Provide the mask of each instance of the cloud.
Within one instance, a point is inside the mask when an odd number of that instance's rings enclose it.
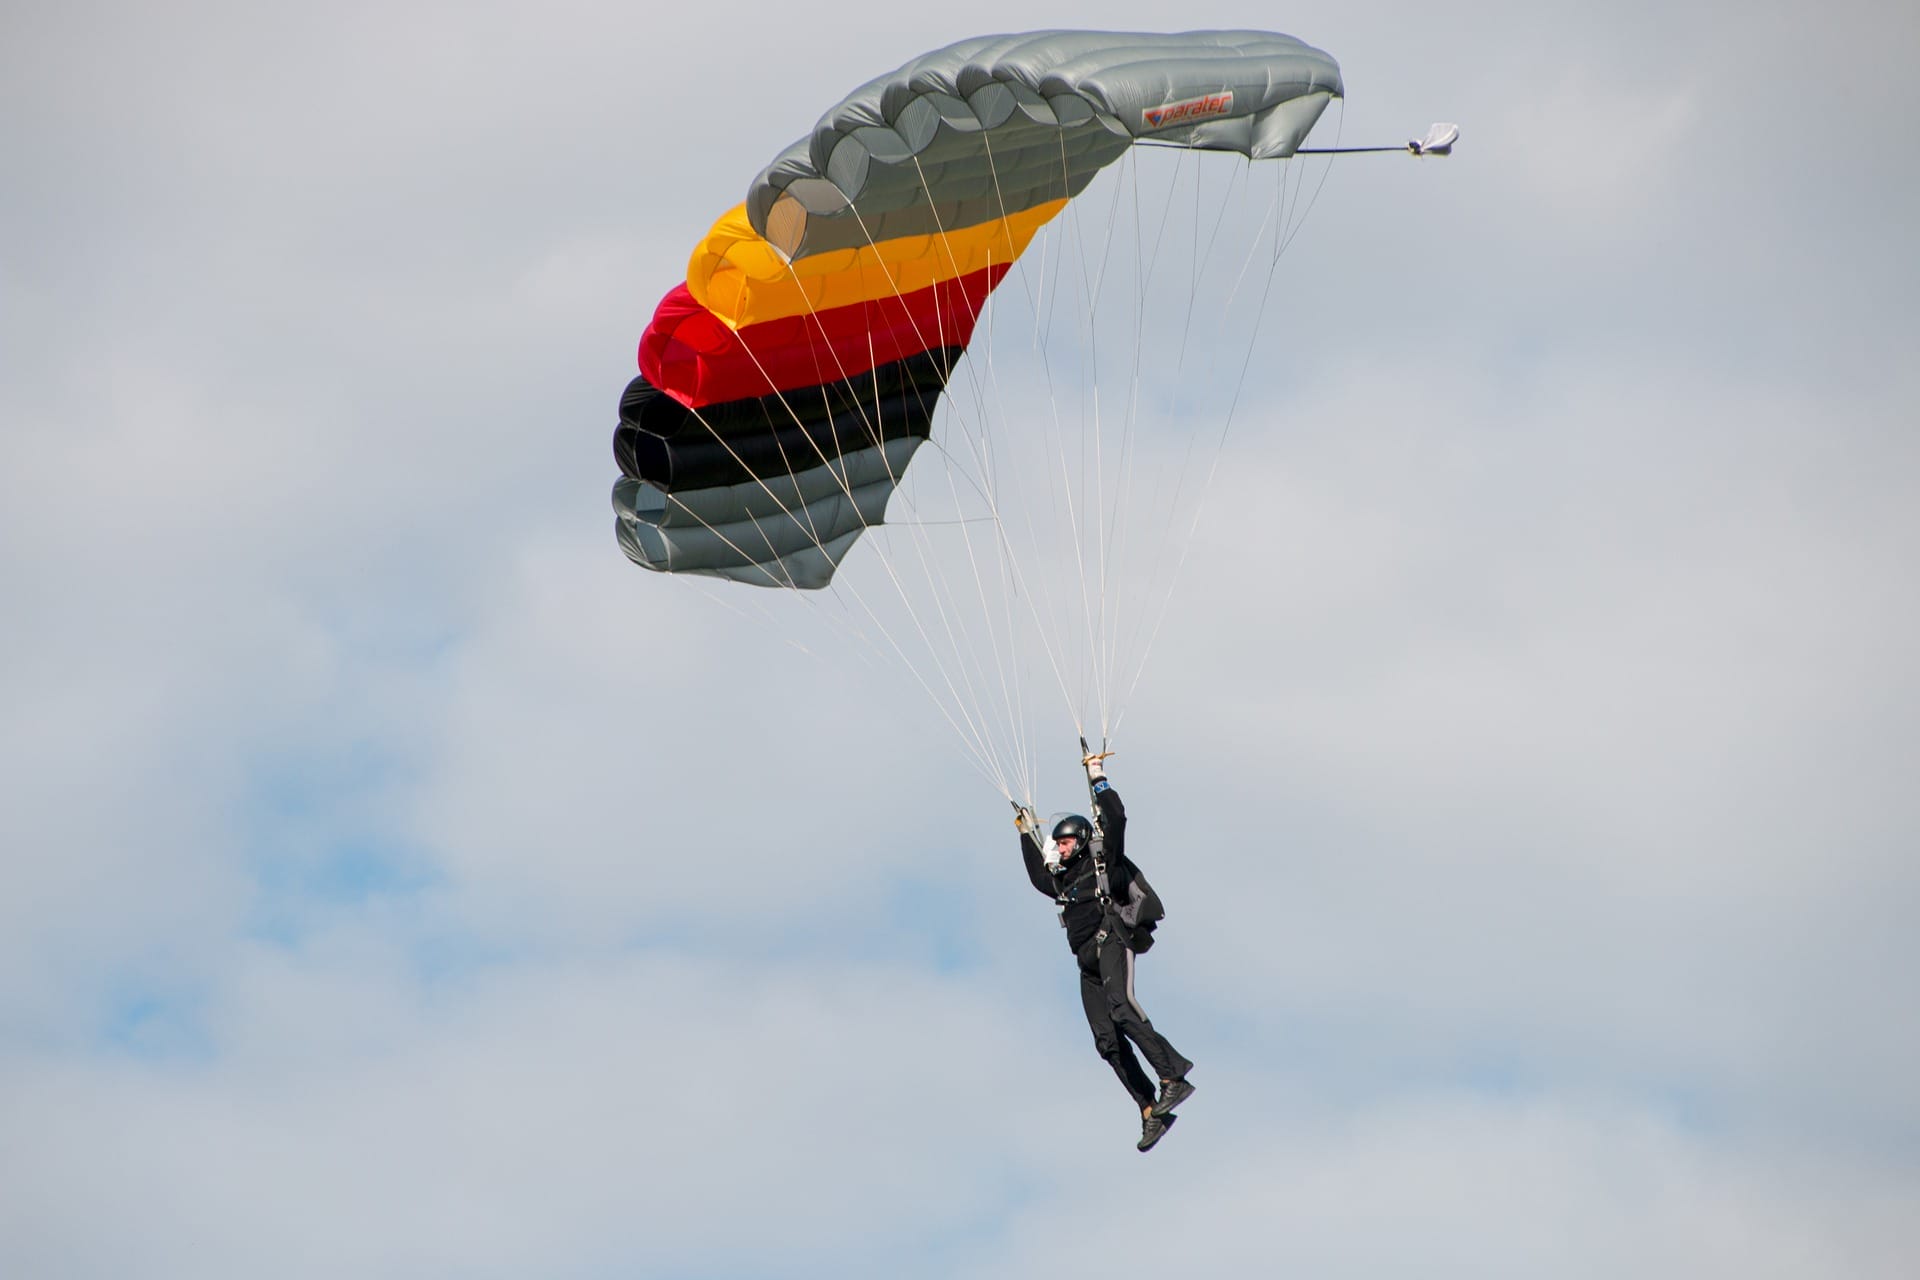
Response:
[[[637,953],[614,964],[528,968],[409,1007],[381,994],[382,956],[346,951],[335,980],[316,982],[265,954],[240,958],[236,1016],[263,1029],[214,1069],[187,1073],[80,1064],[16,1073],[6,1119],[35,1181],[7,1199],[13,1258],[64,1274],[228,1274],[268,1265],[303,1273],[595,1274],[633,1268],[806,1276],[915,1262],[929,1274],[1055,1275],[1084,1253],[1057,1223],[1089,1200],[1149,1198],[1157,1228],[1128,1242],[1136,1258],[1213,1276],[1287,1264],[1358,1276],[1421,1269],[1516,1275],[1544,1266],[1577,1275],[1673,1265],[1704,1273],[1892,1275],[1913,1241],[1911,1170],[1810,1159],[1794,1149],[1724,1145],[1645,1109],[1605,1095],[1547,1094],[1516,1100],[1430,1092],[1330,1109],[1302,1076],[1253,1068],[1211,1070],[1178,1131],[1148,1163],[1131,1153],[1124,1103],[1073,1086],[1082,1047],[1061,1045],[1043,1008],[920,977],[817,967],[804,976]],[[982,1068],[1018,1059],[1011,1075]],[[105,1217],[115,1233],[82,1230]]]
[[[1451,162],[1340,162],[1288,258],[1198,543],[1114,760],[1142,861],[1174,913],[1142,974],[1148,1007],[1202,1069],[1191,1114],[1149,1162],[1134,1156],[1127,1104],[1089,1052],[1050,908],[1020,878],[1002,811],[909,678],[857,656],[809,606],[641,575],[611,544],[606,436],[640,325],[704,227],[813,104],[956,30],[931,11],[845,22],[774,6],[733,23],[722,55],[705,14],[505,6],[327,11],[207,5],[162,16],[112,5],[22,17],[2,52],[10,171],[0,339],[8,461],[0,470],[0,762],[8,891],[0,896],[0,1269],[30,1274],[476,1273],[1018,1274],[1079,1267],[1057,1225],[1099,1201],[1153,1206],[1134,1253],[1189,1272],[1887,1274],[1913,1253],[1916,1040],[1892,975],[1912,972],[1914,673],[1912,462],[1911,178],[1882,152],[1912,108],[1902,20],[1862,5],[1821,15],[1470,9],[1442,26],[1330,6],[1297,20],[1349,68],[1344,141],[1371,142],[1457,116],[1466,138]],[[984,29],[1047,21],[1007,5],[968,19]],[[1080,785],[1049,757],[1042,803]]]

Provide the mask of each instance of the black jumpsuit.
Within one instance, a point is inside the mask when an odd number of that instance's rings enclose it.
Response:
[[[1021,839],[1022,855],[1035,889],[1065,904],[1064,917],[1069,946],[1078,961],[1083,1008],[1099,1054],[1107,1060],[1138,1107],[1145,1108],[1155,1100],[1155,1082],[1144,1072],[1131,1047],[1137,1045],[1161,1080],[1182,1078],[1192,1065],[1155,1030],[1133,994],[1134,953],[1129,947],[1125,928],[1098,903],[1096,870],[1091,850],[1080,850],[1056,873],[1048,868],[1037,842],[1023,832]],[[1118,795],[1104,779],[1095,785],[1111,899],[1125,903],[1135,870],[1124,852],[1126,813]]]

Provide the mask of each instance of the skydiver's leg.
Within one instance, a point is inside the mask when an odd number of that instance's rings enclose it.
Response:
[[[1104,943],[1096,943],[1099,980],[1110,1021],[1120,1033],[1137,1045],[1162,1080],[1182,1079],[1193,1065],[1156,1031],[1139,1004],[1134,992],[1135,955],[1117,935],[1109,934]]]
[[[1084,1012],[1098,1052],[1109,1064],[1137,1107],[1143,1109],[1151,1105],[1155,1097],[1155,1084],[1141,1066],[1132,1049],[1116,1028],[1101,979],[1096,942],[1089,941],[1077,957],[1080,963],[1080,988]]]

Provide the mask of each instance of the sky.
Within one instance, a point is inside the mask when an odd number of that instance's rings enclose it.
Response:
[[[1180,1129],[1144,1158],[1128,1103],[1090,1047],[1051,907],[1024,882],[1002,798],[967,767],[945,726],[865,665],[786,644],[717,597],[627,565],[611,537],[609,435],[638,334],[699,236],[765,162],[854,84],[963,35],[1055,25],[1166,30],[1162,6],[977,3],[961,17],[927,8],[401,4],[13,4],[0,19],[0,796],[0,1272],[10,1276],[1029,1277],[1162,1267],[1193,1276],[1897,1277],[1920,1255],[1920,797],[1920,595],[1916,597],[1920,186],[1902,161],[1920,104],[1920,16],[1883,4],[1207,4],[1179,25],[1278,27],[1336,55],[1346,76],[1342,140],[1393,143],[1456,119],[1463,141],[1448,161],[1339,162],[1292,250],[1187,572],[1111,766],[1131,810],[1130,847],[1170,907],[1139,987],[1156,1024],[1199,1065]]]

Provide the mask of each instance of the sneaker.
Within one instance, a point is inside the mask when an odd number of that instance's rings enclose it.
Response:
[[[1137,1145],[1137,1150],[1147,1153],[1170,1129],[1178,1117],[1171,1115],[1160,1117],[1150,1115],[1144,1118],[1142,1135]]]
[[[1170,1118],[1172,1111],[1195,1092],[1195,1087],[1183,1077],[1163,1082],[1160,1096],[1152,1105],[1151,1110],[1152,1116]]]

